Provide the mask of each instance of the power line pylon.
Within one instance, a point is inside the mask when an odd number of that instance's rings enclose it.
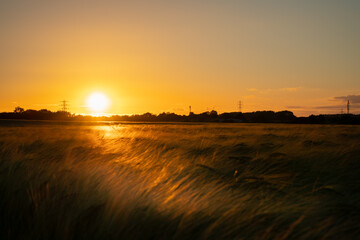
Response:
[[[347,103],[347,114],[349,114],[350,108],[350,102],[348,98]]]
[[[238,103],[238,108],[239,112],[242,112],[242,103],[240,100]]]
[[[64,100],[62,101],[61,102],[61,106],[60,104],[61,110],[61,111],[66,112],[68,111],[68,105],[69,107],[68,101]]]

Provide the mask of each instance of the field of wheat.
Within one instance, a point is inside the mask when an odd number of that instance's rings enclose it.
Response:
[[[57,123],[35,122],[1,122],[0,129],[0,239],[360,239],[360,126],[260,124],[165,124]]]

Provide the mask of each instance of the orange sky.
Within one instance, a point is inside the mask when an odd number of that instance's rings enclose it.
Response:
[[[220,112],[237,111],[238,101],[243,101],[243,111],[270,110],[291,110],[297,115],[325,113],[339,113],[346,108],[344,96],[352,95],[352,113],[360,113],[360,44],[360,13],[360,1],[354,1],[279,1],[215,1],[133,1],[129,2],[112,0],[96,1],[47,1],[5,0],[0,2],[0,111],[12,111],[17,105],[25,108],[58,110],[60,101],[64,99],[69,101],[71,113],[91,113],[86,106],[86,99],[93,92],[102,92],[110,98],[112,103],[107,113],[120,114],[174,112],[187,115],[189,104],[196,113],[214,109]]]

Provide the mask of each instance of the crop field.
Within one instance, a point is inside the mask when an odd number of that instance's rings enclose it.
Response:
[[[0,127],[0,239],[360,239],[360,126],[261,124],[162,124],[88,123],[6,122],[2,121]]]

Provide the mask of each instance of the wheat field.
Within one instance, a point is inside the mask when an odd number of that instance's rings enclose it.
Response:
[[[2,121],[0,127],[0,239],[360,239],[360,126],[310,125],[263,124],[224,124],[208,123],[196,124],[96,123],[6,122]]]

